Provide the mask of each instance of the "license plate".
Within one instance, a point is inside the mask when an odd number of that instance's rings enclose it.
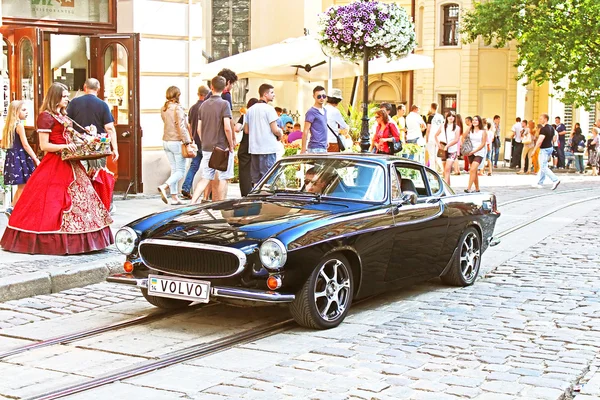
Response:
[[[187,300],[198,302],[209,303],[210,282],[176,277],[169,277],[153,275],[149,275],[148,280],[148,293],[155,296]]]

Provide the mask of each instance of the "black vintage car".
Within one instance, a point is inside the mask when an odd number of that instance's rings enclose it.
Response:
[[[486,193],[455,194],[434,171],[412,161],[391,156],[369,155],[325,154],[295,156],[282,159],[273,167],[247,197],[213,203],[185,206],[147,216],[124,227],[116,233],[117,248],[127,256],[126,273],[109,277],[108,281],[139,286],[147,301],[160,308],[174,308],[217,299],[230,299],[289,304],[290,312],[298,323],[307,327],[323,329],[338,326],[347,314],[353,300],[439,276],[447,284],[460,286],[473,285],[478,274],[482,255],[489,245],[498,215],[495,195]]]

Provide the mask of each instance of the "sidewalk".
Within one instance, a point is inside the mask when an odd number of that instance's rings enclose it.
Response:
[[[64,290],[88,285],[104,281],[110,273],[121,271],[124,258],[113,245],[105,250],[89,254],[66,256],[49,256],[12,253],[0,250],[0,302],[44,294],[55,293]],[[115,198],[116,211],[113,216],[114,221],[112,228],[114,234],[122,226],[145,215],[170,208],[161,201],[158,195],[129,196],[125,201],[120,193]],[[512,171],[507,173],[497,169],[492,177],[484,176],[480,177],[481,190],[495,192],[501,202],[518,195],[513,191],[518,187],[528,188],[536,181],[536,177],[531,175],[517,175]],[[583,176],[578,174],[561,174],[560,178],[562,181],[561,190],[567,189],[569,185],[586,185],[593,182],[600,183],[600,177]],[[461,192],[468,184],[468,174],[451,177],[452,187]],[[228,198],[236,198],[240,196],[238,183],[229,185]],[[7,222],[6,216],[0,214],[0,236],[4,232]]]

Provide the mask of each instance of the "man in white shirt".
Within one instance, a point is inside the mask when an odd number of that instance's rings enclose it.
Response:
[[[342,100],[342,91],[339,89],[332,89],[331,93],[327,97],[327,104],[324,106],[326,110],[328,130],[328,152],[339,152],[340,150],[336,136],[340,136],[340,129],[348,130],[349,128],[337,106]]]
[[[426,147],[428,155],[429,165],[432,169],[437,169],[438,171],[442,171],[443,167],[440,160],[437,155],[438,146],[435,137],[438,130],[444,123],[444,117],[437,112],[438,107],[438,103],[432,103],[431,106],[427,124],[426,141]]]
[[[520,165],[522,149],[523,151],[522,136],[523,128],[521,122],[521,118],[517,117],[514,125],[512,126],[511,131],[513,132],[512,145],[511,159],[510,168],[522,168],[522,166]]]
[[[273,106],[267,104],[275,99],[274,86],[267,84],[262,84],[259,88],[259,94],[260,98],[259,102],[248,108],[245,118],[244,132],[249,135],[249,152],[251,155],[251,180],[253,186],[257,184],[264,175],[273,165],[276,161],[276,156],[279,149],[278,142],[283,135],[283,131],[277,125],[278,116]]]
[[[419,112],[419,108],[416,104],[411,107],[411,111],[406,118],[406,127],[407,131],[406,138],[406,143],[417,144],[419,140],[423,138],[422,133],[426,126],[424,121]],[[415,159],[415,154],[404,154],[404,158]]]

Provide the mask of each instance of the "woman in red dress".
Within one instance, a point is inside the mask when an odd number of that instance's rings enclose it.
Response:
[[[47,93],[37,123],[40,148],[46,153],[39,166],[32,175],[12,213],[0,244],[4,250],[22,253],[55,255],[83,253],[103,249],[114,242],[110,226],[112,221],[108,211],[96,193],[86,172],[80,161],[62,161],[60,153],[63,149],[75,150],[75,145],[71,142],[69,130],[71,123],[65,116],[69,93],[65,85],[53,82]]]

